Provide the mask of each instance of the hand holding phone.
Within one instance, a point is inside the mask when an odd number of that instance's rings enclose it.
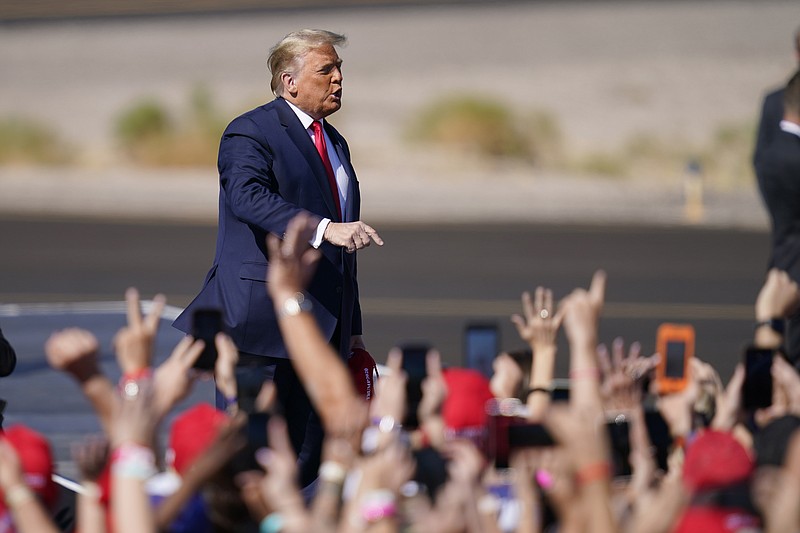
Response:
[[[742,388],[742,407],[746,410],[758,409],[768,407],[772,404],[773,384],[771,369],[776,350],[750,347],[744,353],[745,376]]]
[[[493,374],[493,363],[495,358],[499,352],[499,330],[497,324],[470,324],[465,328],[464,337],[464,350],[466,362],[466,367],[480,371],[486,378],[491,378]]]
[[[216,363],[217,355],[215,340],[216,334],[223,330],[222,311],[218,309],[198,309],[193,313],[192,326],[192,336],[196,339],[203,340],[205,344],[203,351],[195,362],[194,368],[206,371],[213,371]]]
[[[431,347],[427,342],[419,342],[417,343],[409,343],[401,345],[402,357],[402,367],[407,376],[406,387],[406,412],[403,425],[410,428],[416,428],[419,424],[417,412],[422,396],[422,382],[427,375],[426,356]]]
[[[659,326],[657,333],[656,349],[661,356],[656,371],[656,380],[659,393],[672,393],[681,391],[688,385],[690,363],[695,351],[695,332],[693,326],[686,324],[678,324],[664,323]]]

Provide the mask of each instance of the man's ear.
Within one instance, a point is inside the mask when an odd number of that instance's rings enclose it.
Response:
[[[288,72],[282,72],[280,79],[284,90],[284,94],[288,94],[287,93],[293,97],[296,96],[298,91],[297,88],[296,80],[293,74]]]

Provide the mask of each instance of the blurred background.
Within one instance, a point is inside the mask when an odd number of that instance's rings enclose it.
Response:
[[[102,329],[106,362],[111,362],[110,338],[122,317],[108,319],[108,303],[121,301],[126,286],[137,285],[145,298],[164,291],[175,313],[195,295],[214,255],[218,182],[215,164],[219,134],[234,116],[271,99],[265,62],[270,47],[292,30],[315,26],[346,34],[343,108],[330,119],[349,141],[363,196],[362,218],[378,229],[388,245],[359,252],[359,269],[367,344],[380,362],[391,345],[403,339],[424,339],[441,348],[448,365],[463,364],[463,328],[474,321],[497,323],[505,350],[521,346],[507,316],[520,310],[519,294],[540,284],[553,287],[557,298],[588,282],[596,267],[609,271],[608,303],[600,334],[606,343],[619,334],[653,351],[657,324],[666,321],[695,323],[699,355],[715,364],[726,380],[752,332],[752,304],[764,276],[768,250],[768,220],[757,193],[750,161],[762,95],[785,82],[797,67],[791,41],[800,21],[797,1],[417,1],[118,0],[0,1],[0,296],[0,324],[23,362],[15,375],[0,381],[0,395],[9,400],[9,417],[28,420],[38,413],[39,427],[53,427],[52,395],[77,395],[68,382],[49,377],[41,346],[51,330],[76,324]],[[564,376],[566,356],[560,357],[557,370]],[[166,324],[167,346],[175,333]]]

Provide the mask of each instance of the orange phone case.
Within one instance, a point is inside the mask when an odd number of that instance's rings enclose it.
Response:
[[[691,360],[694,356],[695,340],[695,331],[692,325],[684,324],[665,323],[660,325],[657,331],[656,351],[661,355],[656,371],[656,380],[659,393],[671,393],[678,392],[684,389],[688,383]],[[667,376],[667,353],[668,343],[682,343],[684,347],[684,356],[682,377]]]

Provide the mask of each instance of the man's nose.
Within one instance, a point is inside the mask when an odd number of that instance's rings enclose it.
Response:
[[[335,67],[334,71],[333,80],[339,82],[340,84],[343,79],[343,75],[342,71],[340,67]]]

